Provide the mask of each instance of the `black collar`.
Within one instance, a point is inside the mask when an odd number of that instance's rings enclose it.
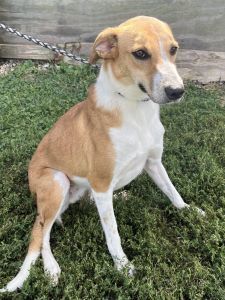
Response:
[[[124,94],[123,96],[120,92],[117,92],[118,95],[124,98]]]

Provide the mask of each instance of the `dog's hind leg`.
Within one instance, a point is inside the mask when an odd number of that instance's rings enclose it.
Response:
[[[50,246],[50,235],[51,229],[55,221],[68,206],[69,198],[69,193],[70,183],[68,178],[62,172],[56,171],[54,173],[54,187],[51,188],[50,191],[51,194],[48,199],[51,198],[51,203],[52,207],[49,207],[48,212],[49,216],[44,225],[43,232],[43,238],[42,249],[41,253],[43,259],[45,272],[51,277],[52,283],[56,284],[61,271],[59,266],[52,253]]]
[[[50,232],[52,227],[64,204],[68,199],[69,188],[70,184],[68,178],[61,172],[50,169],[45,169],[39,179],[36,185],[37,207],[38,213],[33,228],[27,255],[19,272],[13,280],[9,282],[5,288],[0,291],[13,291],[22,287],[24,281],[28,278],[31,267],[35,262],[41,252],[43,259],[45,271],[49,274],[54,283],[57,282],[60,272],[60,268],[51,251],[50,244]]]

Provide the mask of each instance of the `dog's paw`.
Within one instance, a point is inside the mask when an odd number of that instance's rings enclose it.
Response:
[[[197,211],[201,216],[205,216],[205,212],[201,209],[197,207],[193,206],[195,207],[193,207],[186,203],[184,203],[184,205],[176,208],[181,209],[185,209],[183,208],[189,209],[193,209]]]
[[[58,284],[58,282],[61,272],[61,270],[57,262],[54,263],[56,264],[50,264],[47,266],[45,266],[45,272],[46,274],[50,279],[51,284],[54,286]]]
[[[46,259],[46,255],[44,261],[44,269],[47,276],[49,276],[50,280],[52,285],[57,285],[61,272],[61,270],[57,262],[53,256],[54,255],[49,255]]]
[[[0,288],[0,293],[9,292],[11,292],[16,291],[16,290],[21,288],[23,284],[24,280],[21,278],[19,278],[18,276],[16,277],[7,284],[6,287],[5,287],[1,289]]]
[[[126,266],[125,269],[126,269],[129,276],[132,277],[134,276],[136,272],[135,268],[133,264],[129,262]]]
[[[119,259],[120,258],[114,258],[115,265],[117,270],[120,271],[122,271],[126,273],[130,276],[133,276],[135,273],[135,269],[134,265],[130,262],[129,261],[125,255],[124,257]]]

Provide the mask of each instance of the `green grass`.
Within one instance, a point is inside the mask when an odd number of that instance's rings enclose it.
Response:
[[[180,193],[189,204],[198,206],[206,211],[206,218],[199,216],[195,210],[177,211],[144,173],[125,188],[129,197],[125,201],[119,193],[114,203],[117,220],[124,250],[137,269],[136,277],[130,278],[114,269],[112,260],[108,252],[100,223],[95,206],[91,203],[73,204],[63,216],[64,227],[53,226],[51,242],[53,252],[62,270],[58,287],[52,287],[44,274],[41,259],[32,269],[31,275],[21,291],[9,294],[0,295],[0,299],[166,299],[225,299],[225,192],[225,109],[221,104],[221,99],[225,93],[225,88],[215,86],[207,89],[188,83],[185,100],[179,104],[166,106],[161,109],[162,120],[166,129],[165,140],[164,163],[171,178]],[[88,67],[78,68],[62,65],[57,68],[53,66],[48,71],[40,71],[32,62],[26,62],[4,77],[0,77],[0,179],[0,287],[4,286],[18,272],[26,253],[30,232],[35,216],[35,204],[28,190],[27,173],[27,165],[39,141],[57,119],[61,115],[70,107],[85,97],[88,85],[95,80],[96,75]]]

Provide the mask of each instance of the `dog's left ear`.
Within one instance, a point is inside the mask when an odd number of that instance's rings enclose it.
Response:
[[[118,54],[117,39],[117,32],[116,28],[108,28],[104,30],[103,30],[97,37],[94,43],[90,54],[89,61],[92,64],[96,62],[99,58],[106,59],[111,59],[116,58]]]

